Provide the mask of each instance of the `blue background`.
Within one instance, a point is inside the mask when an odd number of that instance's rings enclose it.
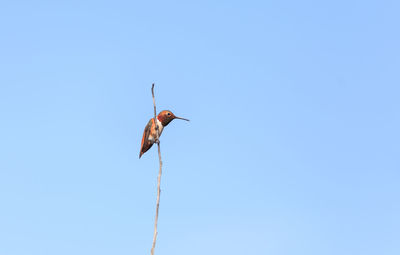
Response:
[[[300,1],[85,1],[1,1],[0,8],[0,255],[149,254],[152,240],[158,166],[157,151],[154,147],[139,160],[138,155],[143,129],[153,113],[150,85],[155,81],[158,110],[169,109],[179,116],[189,118],[192,122],[174,121],[162,132],[161,145],[164,167],[156,254],[278,254],[309,255],[400,254],[400,114],[400,34],[399,1],[309,1]]]

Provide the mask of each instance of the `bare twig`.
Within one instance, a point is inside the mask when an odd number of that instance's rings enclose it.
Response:
[[[152,244],[151,255],[154,255],[154,251],[158,232],[157,231],[157,227],[159,211],[160,194],[161,192],[160,185],[161,181],[162,169],[162,163],[160,147],[159,136],[159,131],[157,123],[157,119],[156,106],[154,92],[154,82],[151,89],[154,107],[154,120],[156,132],[156,142],[158,146],[159,166],[158,182],[157,187],[157,192],[156,211],[154,227],[153,243]]]

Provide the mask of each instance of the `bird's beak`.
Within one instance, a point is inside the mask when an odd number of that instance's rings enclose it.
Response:
[[[190,121],[187,119],[175,116],[175,119],[179,119],[187,121]]]

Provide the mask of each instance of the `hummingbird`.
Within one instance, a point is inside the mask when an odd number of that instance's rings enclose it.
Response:
[[[157,136],[156,133],[156,127],[154,122],[154,118],[151,118],[146,126],[144,130],[142,139],[141,143],[141,147],[140,151],[139,158],[147,151],[149,150],[156,141]],[[175,116],[171,111],[167,110],[162,110],[158,115],[156,119],[156,123],[158,127],[158,133],[159,133],[158,137],[160,137],[163,130],[171,121],[175,119],[179,119],[187,121],[190,121],[187,119]]]

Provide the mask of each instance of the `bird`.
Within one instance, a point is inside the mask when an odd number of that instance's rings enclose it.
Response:
[[[145,128],[143,134],[139,156],[139,160],[143,154],[149,150],[156,141],[157,137],[156,132],[156,128],[154,120],[154,118],[151,118]],[[172,120],[176,119],[179,119],[187,121],[189,121],[189,120],[181,117],[175,116],[171,111],[167,110],[162,110],[157,116],[156,121],[158,128],[158,133],[159,133],[158,137],[160,137],[165,126],[166,127]]]

